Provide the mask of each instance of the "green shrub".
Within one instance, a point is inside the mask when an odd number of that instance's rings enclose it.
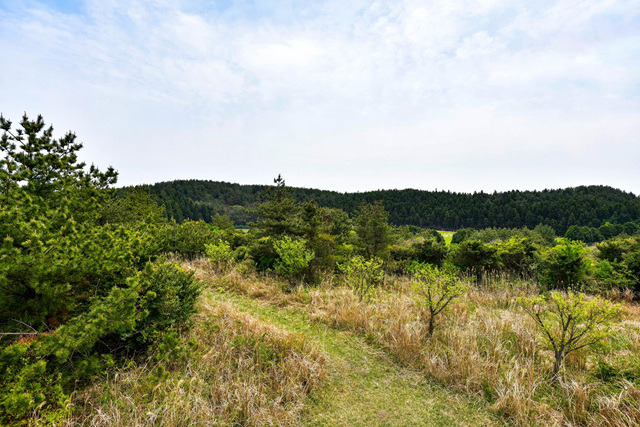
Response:
[[[532,242],[526,238],[511,237],[510,239],[495,244],[496,254],[499,260],[501,269],[510,273],[526,277],[530,275],[534,260],[534,256],[536,249]]]
[[[379,258],[374,257],[368,260],[359,255],[352,258],[347,262],[339,265],[339,269],[344,275],[344,279],[348,285],[352,287],[361,302],[367,296],[370,290],[382,281],[383,275],[383,261]]]
[[[161,234],[162,248],[164,252],[171,252],[176,253],[187,258],[192,258],[204,255],[206,250],[205,245],[216,241],[222,237],[221,231],[202,221],[186,221],[181,224],[174,223],[162,228]]]
[[[208,259],[219,272],[223,272],[230,268],[234,263],[236,255],[234,251],[231,249],[231,245],[227,242],[220,239],[215,245],[214,243],[205,245],[205,252]]]
[[[583,283],[589,270],[589,265],[586,255],[586,249],[582,243],[563,239],[559,244],[551,248],[542,248],[537,257],[537,264],[536,271],[539,283],[548,289],[568,289]]]
[[[274,242],[274,248],[279,257],[275,264],[275,268],[277,272],[288,279],[292,283],[297,280],[301,280],[310,262],[315,256],[314,252],[306,249],[306,242],[304,239],[294,240],[287,236]]]
[[[451,253],[451,260],[454,265],[467,273],[472,274],[479,280],[485,272],[496,270],[499,265],[499,261],[496,248],[476,240],[468,240],[454,246]]]
[[[138,275],[141,299],[138,304],[144,315],[136,324],[133,333],[139,343],[149,343],[165,332],[177,326],[185,325],[196,311],[196,303],[201,291],[201,286],[195,279],[193,273],[183,269],[175,263],[156,262],[147,264],[145,268]]]
[[[161,260],[151,262],[163,248],[159,241],[161,227],[145,215],[141,221],[122,216],[124,209],[112,210],[114,222],[127,225],[105,224],[103,206],[112,200],[108,186],[115,183],[117,174],[111,168],[104,173],[78,162],[77,152],[82,147],[71,132],[57,140],[53,138],[53,128],[45,129],[42,117],[32,122],[25,115],[17,131],[11,131],[11,123],[0,117],[0,128],[5,131],[0,140],[0,234],[0,325],[3,332],[0,338],[0,424],[19,423],[36,412],[52,423],[72,390],[81,386],[122,352],[129,349],[143,350],[148,342],[165,331],[185,323],[193,312],[199,289],[191,274]]]

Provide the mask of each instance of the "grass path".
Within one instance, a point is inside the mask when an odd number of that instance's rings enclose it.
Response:
[[[382,351],[370,345],[361,337],[350,332],[337,330],[319,322],[311,320],[301,311],[280,308],[243,296],[209,290],[205,297],[234,303],[240,310],[248,312],[258,318],[290,331],[302,334],[325,351],[327,355],[327,375],[322,388],[311,396],[305,415],[305,425],[314,426],[412,426],[420,425],[437,426],[472,425],[476,426],[495,425],[496,421],[481,403],[434,384],[415,372],[397,365]]]

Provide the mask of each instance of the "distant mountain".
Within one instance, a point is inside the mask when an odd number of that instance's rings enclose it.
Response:
[[[561,235],[572,225],[598,227],[606,222],[621,223],[640,220],[640,197],[608,186],[582,186],[574,188],[536,191],[515,191],[487,193],[459,193],[447,191],[401,190],[382,190],[357,193],[349,193],[303,188],[293,188],[294,197],[300,201],[315,199],[321,206],[337,208],[353,213],[363,201],[370,202],[381,200],[390,214],[390,222],[396,225],[414,225],[422,227],[453,230],[461,228],[514,227],[534,227],[540,223],[550,225]],[[197,180],[180,180],[136,187],[146,189],[164,205],[168,216],[180,221],[188,219],[210,221],[214,213],[228,214],[238,224],[242,225],[254,219],[242,209],[261,201],[260,195],[268,187],[263,185],[243,185],[224,182]]]

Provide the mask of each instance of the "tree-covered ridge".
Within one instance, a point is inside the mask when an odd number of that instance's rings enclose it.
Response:
[[[536,191],[515,191],[487,193],[481,192],[471,194],[446,191],[428,191],[411,189],[399,190],[382,190],[358,193],[343,193],[332,191],[302,188],[293,188],[293,198],[302,202],[314,199],[321,206],[342,209],[349,213],[355,212],[362,202],[381,201],[389,213],[389,221],[396,225],[413,225],[430,228],[446,229],[503,227],[507,228],[534,227],[540,223],[550,225],[562,236],[571,225],[598,227],[606,223],[619,224],[640,220],[640,198],[634,194],[606,186],[581,186],[572,188]],[[244,185],[213,181],[195,180],[180,180],[143,186],[164,205],[168,216],[180,221],[189,219],[210,221],[215,212],[230,215],[238,225],[253,220],[251,215],[243,211],[242,207],[250,206],[261,200],[260,195],[266,191],[267,185]]]

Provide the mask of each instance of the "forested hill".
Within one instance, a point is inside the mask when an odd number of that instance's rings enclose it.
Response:
[[[398,190],[383,190],[358,193],[344,193],[313,189],[293,188],[294,197],[301,201],[314,199],[322,206],[342,209],[350,213],[354,212],[363,201],[372,202],[381,200],[390,214],[390,222],[397,225],[412,225],[441,229],[504,227],[534,227],[540,223],[552,226],[560,235],[571,225],[598,227],[606,222],[622,224],[626,222],[640,220],[640,196],[605,186],[582,186],[568,189],[534,191],[512,191],[497,193],[457,193],[448,191]],[[189,219],[210,221],[214,213],[226,213],[239,225],[252,219],[242,208],[258,202],[267,185],[242,185],[223,182],[196,180],[180,180],[137,187],[147,189],[165,206],[167,214],[179,221]]]

